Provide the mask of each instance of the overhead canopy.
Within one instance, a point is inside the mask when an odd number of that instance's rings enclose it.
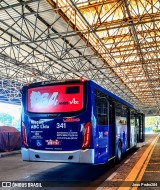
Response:
[[[1,19],[0,34],[1,38],[0,43],[1,91],[1,96],[8,101],[15,101],[20,100],[20,96],[17,90],[24,84],[36,81],[51,80],[57,80],[83,77],[94,81],[131,103],[141,110],[146,110],[157,113],[160,108],[160,56],[159,52],[160,44],[160,0],[75,0],[29,0],[25,1],[21,0],[15,0],[9,1],[5,0],[0,3],[0,21]],[[4,85],[6,80],[9,85]]]

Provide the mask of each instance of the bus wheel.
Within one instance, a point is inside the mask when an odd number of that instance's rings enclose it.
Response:
[[[122,158],[122,146],[120,140],[118,143],[118,148],[117,157],[117,161],[120,162]]]

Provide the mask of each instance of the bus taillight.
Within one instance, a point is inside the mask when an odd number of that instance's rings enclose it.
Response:
[[[90,144],[91,129],[91,123],[89,122],[87,123],[86,123],[83,129],[83,139],[82,150],[84,150],[88,148]]]
[[[28,148],[27,138],[26,125],[25,127],[24,123],[22,123],[22,141],[25,148]]]
[[[82,78],[81,77],[80,82],[86,82],[86,79]]]

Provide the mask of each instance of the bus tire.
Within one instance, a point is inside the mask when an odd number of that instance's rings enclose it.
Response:
[[[122,158],[122,144],[120,140],[118,143],[117,156],[117,161],[120,162]]]

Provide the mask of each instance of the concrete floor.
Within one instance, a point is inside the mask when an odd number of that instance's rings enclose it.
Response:
[[[1,181],[7,181],[32,182],[36,182],[40,181],[43,184],[53,187],[47,187],[42,189],[59,189],[57,190],[63,189],[67,190],[74,189],[95,189],[104,182],[106,178],[110,176],[113,172],[119,168],[128,157],[125,158],[121,163],[117,164],[109,163],[95,166],[87,164],[80,164],[58,163],[36,162],[25,162],[21,160],[21,154],[16,154],[5,157],[0,158],[0,177]],[[4,190],[14,190],[23,189],[25,188],[4,188]],[[28,188],[31,189],[36,189],[34,188]],[[132,155],[127,155],[130,156]]]
[[[57,187],[59,189],[71,189],[69,185],[78,187],[82,188],[82,187],[79,186],[87,186],[95,180],[98,179],[100,180],[97,181],[97,185],[100,185],[103,181],[104,179],[99,179],[102,176],[107,172],[107,176],[111,174],[113,169],[118,167],[118,164],[113,167],[109,166],[108,164],[95,166],[84,164],[78,164],[58,163],[36,162],[25,162],[21,160],[21,155],[19,154],[14,154],[16,155],[12,155],[5,157],[0,158],[0,181],[11,181],[36,182],[38,181],[47,182],[49,186],[52,181],[51,185],[56,186],[57,183],[58,185],[59,186],[65,186],[63,187]],[[21,189],[19,188],[4,188],[5,190],[10,189]],[[45,188],[48,189],[56,189],[56,187],[52,187],[53,188]],[[96,187],[91,188],[95,190]],[[75,189],[75,187],[71,188]]]
[[[154,136],[150,136],[145,140],[149,141],[140,148],[135,150],[137,152],[132,152],[124,157],[121,163],[117,164],[109,163],[101,165],[95,166],[84,164],[55,163],[39,162],[24,162],[21,158],[21,154],[10,155],[6,157],[0,157],[0,181],[4,182],[8,181],[8,182],[12,181],[28,183],[33,182],[42,182],[46,185],[47,183],[49,187],[45,187],[40,189],[51,189],[57,190],[56,189],[60,190],[83,189],[95,190],[98,186],[103,186],[103,182],[105,181],[104,187],[102,188],[106,189],[107,184],[106,182],[112,181],[117,182],[116,181],[120,182],[124,181],[127,176],[131,170],[143,154],[151,142],[155,135]],[[5,188],[1,187],[0,189],[8,190],[31,189],[39,189],[41,188]],[[159,163],[159,159],[157,162]]]

